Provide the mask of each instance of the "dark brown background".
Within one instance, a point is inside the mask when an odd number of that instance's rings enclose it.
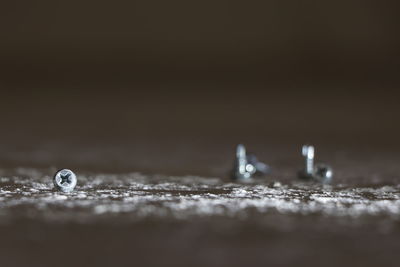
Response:
[[[334,155],[323,151],[357,151],[367,155],[379,156],[379,152],[396,153],[399,147],[398,106],[399,20],[396,2],[380,1],[152,1],[3,1],[0,5],[0,72],[1,102],[0,106],[2,161],[4,166],[67,166],[98,170],[144,171],[153,173],[223,175],[230,166],[233,147],[242,141],[266,160],[279,162],[296,157],[301,144],[308,142],[316,144],[324,159],[329,160]]]

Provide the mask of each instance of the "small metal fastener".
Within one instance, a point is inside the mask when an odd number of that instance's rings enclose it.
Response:
[[[299,173],[299,177],[303,179],[311,179],[326,183],[330,182],[333,176],[333,171],[331,167],[325,164],[315,164],[314,166],[314,147],[310,145],[304,145],[302,148],[302,154],[305,158],[305,168],[301,171]]]
[[[77,183],[77,178],[75,174],[75,173],[68,169],[63,169],[58,171],[55,175],[53,180],[55,188],[63,192],[72,192],[74,189]]]
[[[232,178],[237,179],[249,179],[256,176],[261,176],[266,174],[270,171],[270,167],[263,163],[258,161],[258,160],[255,156],[251,154],[247,155],[244,145],[239,144],[236,149],[236,158],[234,163],[234,167],[232,173]]]

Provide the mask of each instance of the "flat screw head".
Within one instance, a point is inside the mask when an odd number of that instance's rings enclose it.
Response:
[[[77,183],[77,178],[75,174],[71,170],[67,169],[62,169],[56,173],[53,180],[55,188],[63,192],[72,192],[74,189]]]
[[[332,179],[333,175],[333,171],[331,167],[325,164],[317,164],[314,171],[314,178],[319,181],[325,183],[329,183]]]

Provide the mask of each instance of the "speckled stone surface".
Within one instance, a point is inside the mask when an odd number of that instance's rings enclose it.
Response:
[[[138,173],[115,174],[99,173],[78,173],[78,187],[71,193],[64,193],[54,190],[52,183],[51,169],[18,168],[3,170],[0,180],[0,252],[4,266],[49,266],[63,258],[60,264],[66,266],[75,262],[104,266],[111,264],[126,266],[140,264],[182,266],[189,264],[193,266],[242,266],[246,264],[261,266],[268,264],[298,264],[302,266],[310,266],[346,264],[369,266],[384,262],[386,266],[397,266],[396,253],[400,231],[400,185],[379,185],[355,187],[344,184],[324,185],[300,182],[295,179],[288,184],[270,178],[244,183],[234,183],[221,178],[190,176],[147,175]]]

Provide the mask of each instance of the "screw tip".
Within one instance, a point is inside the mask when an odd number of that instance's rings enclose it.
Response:
[[[246,150],[244,145],[242,144],[240,144],[238,145],[237,146],[236,152],[237,158],[242,158],[246,157]]]
[[[314,146],[310,145],[303,145],[302,150],[303,157],[304,156],[308,158],[314,158]]]

